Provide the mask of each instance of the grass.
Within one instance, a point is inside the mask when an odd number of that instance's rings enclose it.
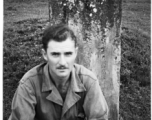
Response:
[[[7,3],[9,2],[4,2],[4,28],[10,28],[10,26],[14,26],[13,23],[15,22],[22,21],[28,19],[39,19],[48,20],[48,7],[47,2],[43,2],[39,1],[35,2],[32,2],[28,1],[30,2],[25,3],[27,2],[16,3],[18,2]]]
[[[121,59],[122,57],[121,66],[121,77],[120,79],[122,84],[120,90],[120,115],[123,119],[124,120],[150,120],[150,98],[151,88],[150,83],[151,85],[150,76],[150,63],[151,65],[150,56],[150,37],[151,39],[150,32],[150,0],[144,0],[146,1],[138,0],[126,0],[123,2],[122,23],[122,32],[121,39],[122,43],[121,44],[122,52]]]
[[[150,120],[150,63],[150,25],[150,0],[123,0],[122,24],[122,28],[121,43],[122,52],[121,59],[122,57],[121,66],[121,75],[120,98],[120,115],[123,120]],[[40,39],[44,28],[48,23],[48,15],[47,2],[44,0],[30,1],[18,0],[14,0],[15,2],[10,1],[12,2],[4,2],[4,31],[3,54],[4,52],[3,58],[4,62],[3,75],[4,78],[3,83],[4,99],[3,103],[4,105],[3,110],[4,114],[4,120],[7,120],[10,114],[11,110],[11,106],[12,98],[17,87],[19,81],[25,72],[29,70],[32,67],[38,64],[43,61],[41,54],[41,41]]]
[[[122,13],[122,27],[124,27],[124,26],[130,29],[131,30],[137,30],[142,34],[146,34],[144,35],[150,36],[150,4],[151,6],[150,0],[124,0],[123,4],[122,5],[123,12]]]
[[[45,26],[46,26],[48,18],[47,12],[47,2],[41,2],[37,1],[39,2],[33,2],[30,4],[24,2],[18,3],[14,3],[13,1],[10,5],[10,3],[4,2],[4,38],[3,47],[4,45],[3,52],[4,53],[3,57],[4,63],[3,61],[4,66],[3,71],[3,99],[4,97],[3,105],[4,103],[3,112],[3,120],[7,120],[10,114],[11,110],[11,104],[13,96],[18,85],[18,82],[26,71],[27,71],[32,67],[38,64],[44,60],[41,57],[41,46],[40,41],[41,43],[40,37]],[[29,49],[29,47],[31,48],[33,49]]]
[[[120,79],[122,84],[120,90],[120,114],[123,118],[125,120],[141,120],[145,119],[146,120],[150,120],[150,83],[151,85],[150,78],[150,47],[148,43],[150,39],[148,36],[143,35],[138,32],[129,31],[125,31],[122,35],[121,37],[122,43],[122,53],[121,57],[122,57],[121,71],[121,75]],[[143,42],[148,41],[145,43]]]

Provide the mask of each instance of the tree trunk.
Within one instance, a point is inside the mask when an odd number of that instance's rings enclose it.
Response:
[[[48,9],[49,19],[49,23],[51,21],[52,17],[52,8],[50,0],[48,0]]]
[[[121,17],[121,0],[82,0],[84,1],[78,0],[63,0],[62,2],[63,10],[66,10],[66,20],[62,20],[67,22],[73,29],[78,38],[79,48],[78,56],[76,61],[94,72],[98,78],[101,88],[106,99],[109,107],[109,120],[118,120],[119,118],[119,93],[120,73],[120,69],[121,49],[119,35],[120,37]],[[63,14],[63,19],[65,19],[65,17]],[[68,15],[68,20],[67,18]]]

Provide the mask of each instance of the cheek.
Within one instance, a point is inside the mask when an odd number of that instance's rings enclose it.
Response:
[[[70,65],[71,63],[71,65],[75,62],[75,58],[73,57],[67,60]]]
[[[50,65],[55,66],[57,63],[57,59],[49,58],[48,59],[49,64],[52,64]]]

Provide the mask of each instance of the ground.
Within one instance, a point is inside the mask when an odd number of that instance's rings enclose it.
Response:
[[[120,88],[120,116],[122,116],[123,120],[150,120],[150,83],[151,85],[150,78],[150,63],[151,65],[150,58],[150,37],[151,39],[150,32],[150,0],[125,0],[123,1],[122,10],[123,8],[122,17],[122,25],[121,46],[122,50],[121,57],[122,61],[121,62],[121,75],[120,80],[122,84]]]
[[[121,120],[150,120],[150,36],[150,0],[123,0],[122,9],[122,25],[121,44],[122,52],[121,59],[122,57],[121,66],[121,76],[120,83],[121,81],[120,92],[120,114]],[[4,97],[3,102],[3,120],[7,120],[10,114],[11,110],[11,106],[12,98],[17,87],[19,81],[25,72],[34,66],[42,62],[41,51],[40,52],[41,45],[40,40],[43,30],[48,23],[48,11],[47,4],[46,0],[39,0],[35,1],[29,0],[30,1],[18,0],[9,0],[4,2],[4,27],[3,54],[4,52],[3,59],[4,63],[3,72],[3,92]]]

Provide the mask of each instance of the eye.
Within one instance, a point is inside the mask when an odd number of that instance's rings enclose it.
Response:
[[[51,53],[52,56],[57,57],[61,54],[57,53],[53,52],[55,53]]]
[[[67,52],[66,51],[65,56],[70,56],[74,53],[70,52]]]

